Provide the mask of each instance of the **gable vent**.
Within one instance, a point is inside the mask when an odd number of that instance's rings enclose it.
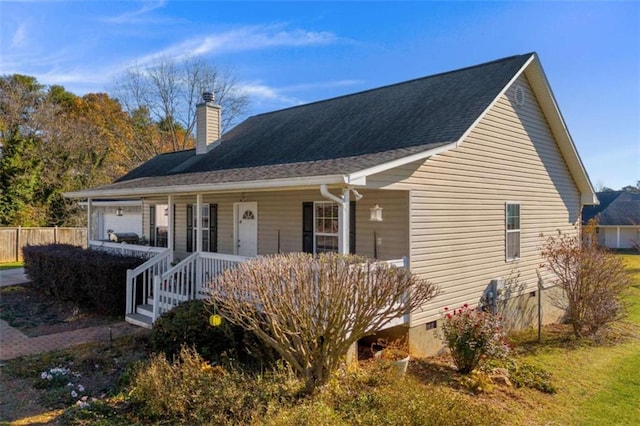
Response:
[[[526,100],[525,92],[521,86],[516,86],[514,93],[515,101],[516,105],[519,106],[523,106]]]

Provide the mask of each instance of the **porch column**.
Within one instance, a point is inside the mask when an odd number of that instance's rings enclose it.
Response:
[[[173,195],[168,195],[168,232],[167,237],[168,239],[167,246],[170,251],[170,257],[169,262],[173,262],[173,254],[175,249],[174,246],[174,237],[175,233],[174,224],[174,209],[173,202],[174,204]]]
[[[196,200],[196,227],[197,231],[196,238],[196,251],[198,252],[202,251],[202,240],[203,240],[201,227],[202,225],[202,194],[198,192]]]
[[[89,243],[91,239],[91,233],[92,225],[91,221],[92,211],[92,200],[91,198],[87,198],[87,248],[91,247]]]
[[[616,248],[619,249],[620,247],[620,226],[616,227],[616,233],[617,231],[616,240]]]
[[[343,188],[342,193],[342,197],[339,197],[329,192],[326,183],[319,186],[321,194],[326,198],[334,202],[339,205],[338,219],[339,223],[338,240],[338,254],[349,254],[349,210],[350,188]]]
[[[350,207],[350,188],[346,188],[342,190],[342,201],[339,206],[339,253],[347,256],[350,252],[350,237],[349,239],[350,231],[349,209]]]

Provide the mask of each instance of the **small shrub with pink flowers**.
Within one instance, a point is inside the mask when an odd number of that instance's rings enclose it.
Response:
[[[445,341],[450,351],[457,369],[460,373],[467,374],[474,370],[486,359],[504,358],[509,354],[510,348],[505,336],[502,324],[502,317],[493,313],[481,311],[469,308],[468,304],[464,304],[461,308],[452,311],[446,308],[442,327]]]

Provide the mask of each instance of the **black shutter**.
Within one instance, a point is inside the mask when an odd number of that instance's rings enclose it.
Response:
[[[210,210],[209,221],[210,231],[209,238],[210,252],[217,252],[217,204],[210,204]]]
[[[149,210],[150,210],[149,223],[149,240],[150,246],[151,246],[155,247],[156,243],[156,237],[155,239],[156,234],[155,219],[156,215],[155,214],[156,210],[155,205],[150,205]]]
[[[193,252],[193,206],[189,204],[185,207],[187,208],[186,215],[186,227],[187,231],[186,240],[186,246],[187,252]]]
[[[174,204],[172,209],[173,211],[173,248],[175,251],[176,245],[176,205]]]
[[[349,227],[350,231],[349,236],[349,245],[351,254],[356,254],[356,201],[350,201],[349,216],[350,216],[349,221]]]
[[[302,209],[302,251],[306,253],[313,253],[313,230],[314,226],[313,221],[313,202],[303,202]]]

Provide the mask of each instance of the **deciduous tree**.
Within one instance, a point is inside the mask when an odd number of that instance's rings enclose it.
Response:
[[[201,59],[192,57],[181,60],[162,58],[145,67],[137,66],[130,68],[116,80],[111,91],[119,100],[132,117],[145,111],[155,123],[162,123],[171,143],[171,151],[184,150],[193,146],[193,133],[196,121],[196,105],[202,101],[201,94],[206,91],[214,91],[217,101],[222,107],[222,128],[227,129],[244,113],[248,103],[248,97],[240,90],[232,73],[228,71],[222,71]],[[148,141],[142,136],[135,140],[143,143]],[[141,152],[145,152],[145,147],[140,145],[136,146]]]
[[[592,221],[584,229],[582,234],[573,235],[560,232],[555,236],[548,236],[542,250],[542,256],[546,261],[541,267],[551,272],[557,285],[562,289],[564,298],[559,303],[566,311],[566,319],[572,325],[575,335],[579,338],[587,334],[594,335],[609,323],[621,317],[624,313],[624,307],[621,298],[630,285],[630,278],[620,257],[605,248],[598,246],[595,230],[596,222]]]
[[[212,302],[228,320],[251,331],[267,345],[275,349],[305,381],[307,391],[312,392],[316,386],[325,383],[332,371],[337,368],[351,345],[363,337],[374,333],[390,320],[406,314],[422,306],[438,293],[436,286],[411,274],[408,270],[358,257],[323,254],[316,257],[302,253],[261,257],[242,264],[221,274],[211,285]]]

